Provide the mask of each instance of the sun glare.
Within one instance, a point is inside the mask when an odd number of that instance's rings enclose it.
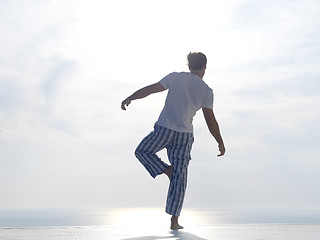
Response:
[[[125,209],[120,209],[115,211],[114,213],[113,220],[115,225],[123,227],[132,228],[138,228],[136,229],[146,228],[150,229],[168,225],[169,221],[169,219],[162,209],[152,208],[127,208],[129,209],[123,208]]]
[[[168,229],[170,225],[170,215],[166,214],[162,208],[124,208],[120,209],[115,209],[112,213],[112,221],[113,225],[120,227],[138,229],[152,229],[159,230]],[[201,212],[184,209],[180,217],[180,223],[189,229],[197,225],[206,224],[206,219]]]

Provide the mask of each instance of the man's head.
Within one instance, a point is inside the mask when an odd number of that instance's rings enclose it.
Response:
[[[205,55],[203,53],[199,52],[190,52],[187,56],[189,69],[196,70],[200,70],[206,67],[207,59]]]
[[[201,77],[202,78],[205,72],[207,60],[206,56],[203,53],[199,52],[190,52],[187,56],[188,61],[188,65],[191,72]]]

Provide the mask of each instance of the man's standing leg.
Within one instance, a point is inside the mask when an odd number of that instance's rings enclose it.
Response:
[[[191,150],[193,141],[193,133],[185,133],[175,132],[175,135],[170,145],[167,149],[168,155],[169,160],[173,167],[173,173],[170,182],[167,199],[166,210],[168,214],[172,215],[171,224],[171,229],[179,229],[184,228],[178,224],[178,218],[182,209],[183,204],[187,185],[188,166],[191,158],[190,155]]]

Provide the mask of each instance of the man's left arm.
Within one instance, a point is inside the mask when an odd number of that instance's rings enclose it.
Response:
[[[209,130],[212,135],[215,139],[217,141],[220,153],[218,156],[223,156],[225,153],[225,148],[223,140],[221,136],[219,126],[214,114],[213,109],[209,108],[202,108],[203,114],[207,124]]]
[[[166,90],[160,82],[157,82],[157,83],[150,85],[140,89],[132,94],[132,95],[128,97],[123,101],[122,100],[121,108],[124,110],[126,110],[126,106],[128,106],[133,100],[140,99],[144,98],[151,94],[161,92],[165,90]]]

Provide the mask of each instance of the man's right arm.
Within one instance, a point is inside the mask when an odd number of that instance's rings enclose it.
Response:
[[[213,109],[209,108],[202,108],[203,113],[209,130],[212,135],[215,139],[217,141],[220,153],[218,156],[223,156],[225,153],[225,148],[224,143],[221,136],[219,126],[217,122],[214,114]]]
[[[132,94],[132,95],[126,98],[121,104],[121,108],[124,110],[126,110],[126,106],[128,106],[131,102],[133,100],[144,98],[151,94],[161,92],[165,90],[166,90],[159,81],[157,83],[150,85],[140,89]]]

